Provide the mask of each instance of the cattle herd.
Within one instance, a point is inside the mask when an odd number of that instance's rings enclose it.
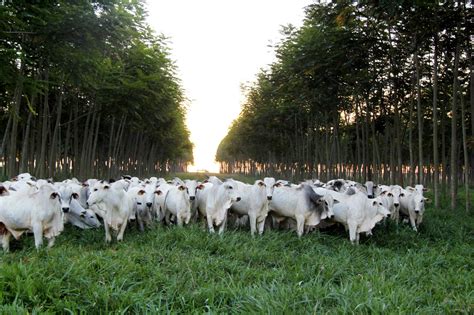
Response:
[[[284,180],[279,180],[269,177],[257,181],[252,185],[231,179],[223,180],[211,175],[205,182],[175,178],[170,181],[154,177],[142,180],[136,177],[124,176],[118,181],[90,179],[81,182],[74,178],[58,182],[41,179],[37,180],[28,173],[23,173],[11,180],[0,183],[0,236],[4,250],[8,252],[11,236],[17,239],[25,232],[33,232],[36,248],[40,247],[45,236],[49,247],[53,246],[55,238],[62,232],[65,222],[83,229],[97,228],[104,224],[106,243],[112,240],[111,229],[119,242],[123,239],[126,228],[134,223],[141,232],[158,224],[182,226],[200,220],[205,222],[210,233],[223,233],[230,219],[236,224],[249,225],[251,234],[261,234],[268,228],[286,228],[295,229],[299,237],[317,228],[323,228],[338,223],[344,226],[352,243],[358,243],[360,233],[370,234],[377,223],[388,218],[397,222],[408,221],[415,232],[423,218],[425,198],[422,193],[426,190],[422,185],[403,187],[396,185],[375,185],[370,181],[363,184],[349,180],[337,179],[324,183],[317,180],[309,180],[296,185]]]

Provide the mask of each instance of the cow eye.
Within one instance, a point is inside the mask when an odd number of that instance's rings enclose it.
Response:
[[[232,186],[228,186],[228,189],[233,189],[233,187]]]
[[[77,199],[79,198],[79,195],[77,193],[73,193],[72,196],[72,198]]]
[[[393,194],[391,193],[388,194],[389,197],[393,197]]]
[[[382,206],[383,205],[381,202],[378,204]]]
[[[96,189],[95,187],[94,191],[98,191],[97,187]]]
[[[142,203],[141,202],[137,202],[138,205],[142,205]]]
[[[425,200],[421,200],[421,203],[425,202],[423,201]]]

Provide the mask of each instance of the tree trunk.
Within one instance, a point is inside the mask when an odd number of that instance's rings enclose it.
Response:
[[[13,116],[12,121],[12,125],[10,135],[10,140],[8,160],[8,171],[7,173],[9,177],[15,176],[17,172],[17,161],[16,163],[17,155],[17,147],[18,127],[19,113],[20,105],[22,97],[24,77],[23,76],[23,68],[24,62],[21,62],[21,67],[20,67],[15,89],[12,109],[12,113],[9,113]]]
[[[415,60],[416,76],[417,98],[417,109],[418,131],[418,181],[420,184],[424,184],[423,171],[423,120],[421,108],[421,97],[420,74],[420,69],[418,53],[418,48],[415,52]]]
[[[461,95],[461,113],[462,135],[463,148],[464,164],[464,170],[463,175],[464,173],[465,195],[465,202],[466,212],[469,212],[469,167],[467,141],[466,123],[465,118],[465,109],[464,98],[462,94]]]
[[[438,188],[439,180],[439,175],[438,138],[438,119],[437,115],[438,99],[438,36],[436,32],[434,40],[434,54],[433,77],[433,158],[434,176],[433,180],[434,188],[434,203],[436,208],[440,207],[439,206],[439,186]]]
[[[451,207],[453,210],[456,208],[457,200],[457,175],[458,170],[457,141],[457,113],[458,83],[459,52],[460,48],[459,40],[457,38],[456,43],[456,47],[454,59],[453,80],[452,106],[451,110],[452,114],[451,129],[451,155],[450,157],[451,175],[450,187],[451,191]]]

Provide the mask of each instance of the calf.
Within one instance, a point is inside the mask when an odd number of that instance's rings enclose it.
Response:
[[[267,191],[267,186],[263,180],[257,180],[252,186],[238,181],[235,181],[237,185],[237,190],[241,198],[240,202],[232,204],[231,211],[241,216],[248,215],[249,219],[251,234],[253,237],[258,227],[258,233],[262,235],[264,228],[265,220],[268,213],[268,202],[272,199],[273,189]]]
[[[123,236],[133,207],[132,200],[127,195],[124,189],[124,183],[118,181],[111,184],[102,181],[95,184],[91,193],[87,201],[90,206],[97,205],[103,212],[104,226],[106,238],[106,242],[111,242],[110,228],[118,232],[117,237],[117,241],[123,240]]]
[[[205,207],[202,211],[206,214],[209,232],[214,234],[214,226],[219,227],[219,234],[223,233],[225,229],[227,217],[227,212],[234,202],[240,202],[241,198],[237,191],[237,185],[233,179],[229,179],[223,182],[219,180],[213,180],[214,182],[212,186],[206,193],[206,203]]]
[[[422,193],[415,190],[411,192],[405,190],[403,195],[400,199],[400,211],[404,214],[409,216],[411,226],[414,231],[418,231],[418,227],[422,222],[425,208],[424,203],[430,199],[423,197]]]
[[[188,224],[191,218],[191,208],[190,197],[186,186],[181,184],[177,186],[172,185],[168,191],[165,198],[164,207],[164,212],[166,223],[170,225],[170,216],[172,215],[176,218],[177,224],[180,228],[183,224]]]

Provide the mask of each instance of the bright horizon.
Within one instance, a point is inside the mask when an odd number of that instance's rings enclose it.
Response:
[[[269,45],[279,43],[281,26],[290,24],[300,26],[304,17],[304,7],[314,2],[310,0],[280,1],[263,0],[255,1],[247,0],[228,2],[214,0],[192,1],[177,1],[147,0],[147,6],[149,13],[148,22],[157,33],[163,33],[168,39],[171,56],[178,68],[178,76],[189,102],[186,122],[191,134],[190,138],[194,145],[194,164],[187,170],[191,171],[206,170],[210,172],[219,172],[219,165],[215,160],[215,153],[220,142],[225,136],[232,121],[238,117],[244,97],[240,86],[254,81],[258,72],[275,60],[273,49]]]

